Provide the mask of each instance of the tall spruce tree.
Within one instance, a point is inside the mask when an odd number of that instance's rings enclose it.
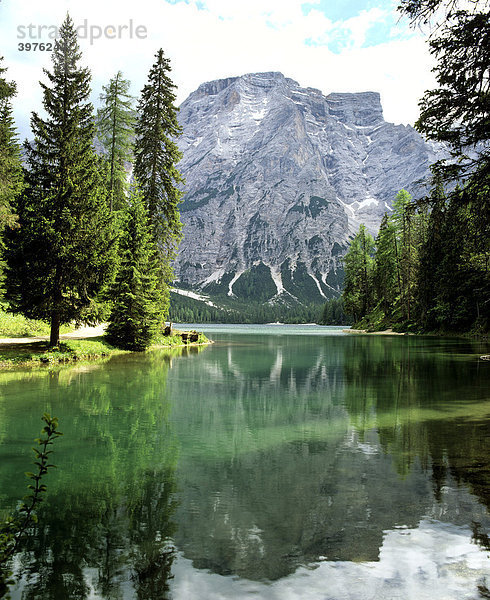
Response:
[[[144,87],[138,105],[138,119],[136,129],[134,175],[139,183],[142,195],[149,214],[153,237],[160,257],[160,284],[159,282],[162,321],[167,317],[169,304],[169,287],[173,277],[172,261],[175,257],[181,236],[182,227],[178,206],[183,194],[179,188],[184,182],[176,166],[182,155],[174,141],[182,132],[177,120],[177,109],[174,104],[176,98],[174,92],[175,87],[169,76],[171,69],[169,60],[165,58],[162,48],[156,53],[156,61],[149,71],[148,82]]]
[[[16,205],[20,228],[7,232],[6,243],[7,277],[6,293],[11,309],[28,317],[47,320],[51,323],[50,346],[58,345],[60,324],[72,321],[86,322],[89,318],[87,311],[102,287],[112,276],[115,267],[116,243],[117,236],[109,210],[105,193],[98,175],[96,156],[93,148],[94,132],[93,108],[88,99],[90,91],[90,71],[78,65],[81,57],[72,20],[67,16],[59,31],[59,37],[52,56],[52,71],[45,70],[49,84],[41,84],[43,91],[43,105],[48,116],[44,120],[36,113],[32,113],[31,124],[34,135],[34,144],[25,144],[28,189],[19,198]]]
[[[126,190],[126,179],[125,162],[130,162],[132,158],[132,144],[134,136],[134,129],[136,118],[133,108],[133,97],[129,94],[130,80],[124,79],[120,70],[112,79],[107,86],[103,86],[103,92],[100,97],[104,104],[97,112],[97,129],[100,140],[106,152],[106,158],[109,172],[108,177],[109,199],[110,211],[114,208],[117,210],[123,208]]]
[[[180,239],[182,227],[178,206],[182,196],[180,186],[184,183],[176,165],[182,156],[174,140],[182,133],[177,120],[177,109],[174,104],[176,97],[174,93],[175,86],[169,76],[171,69],[169,61],[161,48],[156,55],[156,61],[150,70],[147,83],[144,87],[138,105],[138,120],[136,130],[134,175],[139,182],[142,194],[149,212],[154,237],[162,257],[162,269],[164,280],[168,283],[172,277],[171,263],[175,256]]]
[[[439,286],[439,267],[443,258],[444,252],[442,241],[446,203],[446,198],[441,178],[436,178],[429,200],[430,208],[426,240],[421,248],[417,287],[418,291],[417,300],[417,309],[419,322],[424,330],[434,330],[438,325],[435,314],[436,299]]]
[[[398,273],[400,305],[403,318],[410,321],[412,316],[414,302],[416,278],[416,266],[418,258],[416,245],[415,226],[415,206],[411,203],[412,197],[406,190],[402,189],[398,193],[393,204],[393,212],[391,218],[395,226],[396,238],[396,245],[395,249],[398,268]]]
[[[124,349],[135,351],[143,351],[151,344],[162,320],[159,284],[159,260],[146,207],[142,195],[134,184],[130,191],[130,197],[125,211],[122,236],[120,242],[120,265],[116,279],[110,290],[110,294],[113,304],[106,333],[109,341],[115,345]]]
[[[16,219],[12,211],[12,206],[23,187],[23,180],[20,147],[18,143],[12,110],[12,100],[16,93],[16,86],[14,82],[9,81],[4,77],[7,69],[1,66],[4,57],[0,57],[0,232],[7,226],[14,226]]]
[[[342,297],[346,313],[352,315],[355,322],[359,320],[366,315],[373,307],[373,272],[374,262],[372,257],[374,250],[374,241],[372,237],[366,229],[365,225],[361,224],[358,232],[352,241],[348,251],[343,260],[345,273],[344,286]]]
[[[397,297],[399,293],[399,287],[398,268],[396,256],[397,241],[395,225],[385,212],[382,220],[376,241],[376,252],[373,279],[376,297],[377,301],[386,317],[390,318],[394,310]]]

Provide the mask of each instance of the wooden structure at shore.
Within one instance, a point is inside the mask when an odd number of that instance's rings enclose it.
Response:
[[[198,342],[199,338],[199,332],[194,330],[190,331],[180,331],[172,329],[172,323],[168,323],[170,324],[164,328],[164,336],[177,336],[181,337],[183,343],[185,344],[190,343],[194,343]]]

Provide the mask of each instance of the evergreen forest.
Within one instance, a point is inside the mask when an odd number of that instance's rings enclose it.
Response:
[[[11,312],[50,323],[50,348],[59,347],[60,326],[69,323],[92,325],[106,320],[111,343],[125,350],[145,350],[163,329],[169,308],[169,290],[173,275],[171,266],[181,235],[179,209],[182,179],[175,165],[181,158],[175,140],[180,134],[175,103],[175,87],[170,78],[171,65],[161,49],[157,52],[138,102],[129,93],[130,83],[119,70],[103,89],[97,114],[89,100],[91,73],[84,65],[72,19],[68,15],[60,28],[52,56],[52,68],[44,71],[42,86],[44,116],[32,111],[31,123],[34,140],[19,144],[11,109],[17,90],[0,58],[0,228],[2,235],[2,296]],[[127,172],[128,163],[134,163],[130,190]],[[102,147],[96,152],[96,142]]]
[[[357,327],[375,331],[391,328],[398,331],[487,334],[490,325],[490,21],[486,2],[479,1],[468,4],[457,2],[444,3],[440,0],[402,0],[399,9],[416,26],[428,27],[431,32],[429,40],[430,51],[436,60],[435,72],[438,88],[426,92],[420,103],[420,115],[415,128],[428,139],[443,144],[449,156],[433,165],[429,192],[420,198],[413,198],[404,190],[400,190],[393,204],[393,210],[385,216],[375,240],[362,223],[344,259],[345,284],[342,296],[345,309]]]

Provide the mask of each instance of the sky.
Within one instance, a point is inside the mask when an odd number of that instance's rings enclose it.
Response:
[[[129,3],[86,0],[82,3],[76,0],[0,0],[0,53],[8,70],[7,79],[17,81],[18,89],[14,112],[21,139],[29,136],[29,119],[32,111],[42,112],[42,95],[39,80],[47,82],[42,68],[51,68],[50,52],[33,44],[50,44],[68,11],[78,29],[83,64],[92,71],[92,101],[97,109],[102,88],[119,69],[132,84],[131,91],[136,98],[145,83],[156,52],[160,47],[171,61],[173,82],[177,85],[177,105],[203,82],[255,72],[280,71],[303,86],[320,89],[323,93],[375,91],[380,92],[385,119],[393,123],[413,124],[418,117],[418,102],[426,90],[436,86],[431,71],[432,63],[424,33],[410,28],[407,19],[400,19],[395,2],[388,0],[135,0]],[[26,50],[25,43],[31,43],[31,51]]]

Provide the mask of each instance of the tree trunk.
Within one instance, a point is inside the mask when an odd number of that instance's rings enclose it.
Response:
[[[52,348],[58,346],[59,342],[60,322],[60,316],[59,311],[55,309],[52,311],[51,320],[50,338],[49,347]]]

